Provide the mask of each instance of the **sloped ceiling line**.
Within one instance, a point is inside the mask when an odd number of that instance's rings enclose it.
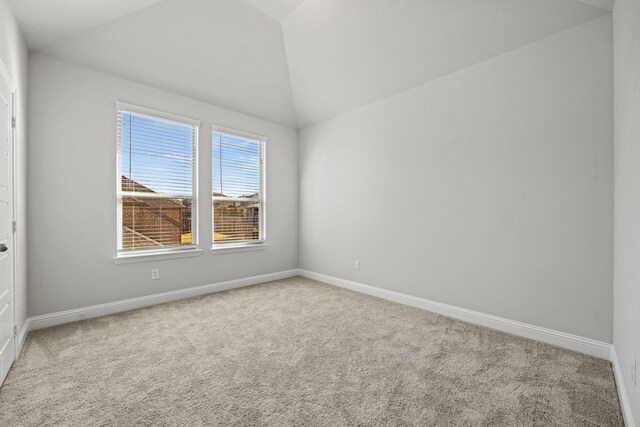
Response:
[[[439,77],[488,59],[601,16],[605,11],[577,0],[464,0],[453,2],[425,0],[379,1],[363,0],[307,0],[282,24],[298,125],[303,128],[318,122],[420,85]]]
[[[594,6],[606,11],[610,12],[614,10],[615,0],[579,0],[581,1],[592,6]]]
[[[297,127],[294,111],[281,26],[246,2],[235,0],[164,0],[152,6],[127,15],[103,25],[64,39],[40,49],[42,53],[68,62],[187,96],[290,127]]]
[[[244,0],[277,22],[281,24],[302,4],[304,0]]]
[[[164,0],[93,0],[89,1],[83,0],[9,0],[12,9],[20,25],[27,44],[30,49],[37,49],[70,36],[78,34],[156,4]]]
[[[601,16],[614,0],[461,0],[454,2],[428,0],[92,0],[88,10],[86,0],[57,0],[63,15],[51,9],[51,0],[11,0],[27,40],[43,53],[62,60],[225,107],[290,127],[302,128],[369,103],[382,99]],[[64,38],[46,46],[41,45],[44,36]],[[49,4],[44,9],[36,10],[35,5]],[[68,22],[82,16],[81,23]]]

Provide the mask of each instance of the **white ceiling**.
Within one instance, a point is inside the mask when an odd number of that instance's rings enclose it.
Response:
[[[159,2],[163,0],[27,0],[10,0],[11,7],[20,25],[29,48],[34,49],[58,40],[70,35],[79,33]]]
[[[268,16],[281,24],[287,17],[291,15],[294,11],[305,0],[244,0],[260,10]]]
[[[288,69],[280,25],[244,1],[232,0],[166,0],[83,33],[71,36],[40,49],[45,54],[80,65],[201,100],[292,127],[296,127]]]
[[[598,17],[613,6],[612,0],[231,0],[10,0],[29,46],[53,57],[259,117],[288,126],[301,128],[344,112],[398,93]]]
[[[600,16],[605,11],[576,0],[363,0],[306,0],[283,24],[284,37],[298,122],[303,127],[416,86]]]

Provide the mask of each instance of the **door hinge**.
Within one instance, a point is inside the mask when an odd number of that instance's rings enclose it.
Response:
[[[13,332],[13,336],[16,337],[17,335],[18,328],[17,325],[14,325]]]
[[[11,125],[14,130],[16,127],[16,118],[17,117],[13,116],[11,121]]]
[[[17,229],[17,226],[16,221],[12,221],[12,232],[15,233],[16,233]]]

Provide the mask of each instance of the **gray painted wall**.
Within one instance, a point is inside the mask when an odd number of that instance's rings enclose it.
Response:
[[[640,252],[640,3],[636,0],[616,0],[614,12],[614,31],[615,113],[614,117],[615,141],[615,241],[614,288],[614,343],[627,393],[636,423],[640,421],[640,383],[636,386],[632,386],[630,369],[633,354],[640,359]]]
[[[17,122],[16,179],[17,198],[16,202],[17,214],[18,239],[15,243],[17,256],[16,277],[16,293],[17,303],[16,310],[18,322],[18,329],[22,328],[27,318],[27,226],[27,125],[27,79],[28,51],[12,12],[6,0],[0,0],[0,58],[5,66],[17,88]]]
[[[28,184],[30,253],[28,302],[30,316],[38,315],[217,282],[297,268],[298,153],[297,131],[225,109],[59,61],[40,54],[31,54],[29,58],[29,175]],[[115,190],[116,168],[116,100],[202,120],[200,143],[200,203],[199,207],[201,244],[205,251],[200,257],[115,265],[113,258],[116,252],[116,205]],[[211,232],[211,211],[207,202],[211,193],[211,139],[208,125],[212,123],[269,136],[267,155],[267,226],[269,246],[267,250],[211,255],[208,250]],[[160,268],[161,280],[151,281],[150,270]]]
[[[612,17],[607,15],[413,89],[300,131],[300,268],[603,341],[612,341],[613,196],[612,61]],[[361,260],[361,271],[352,268],[355,259]]]

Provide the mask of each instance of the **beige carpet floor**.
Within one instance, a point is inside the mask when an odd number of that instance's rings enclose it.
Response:
[[[611,364],[601,360],[301,278],[294,278],[31,332],[22,355],[11,370],[0,392],[0,426],[266,426],[408,426],[412,425],[623,426]]]

